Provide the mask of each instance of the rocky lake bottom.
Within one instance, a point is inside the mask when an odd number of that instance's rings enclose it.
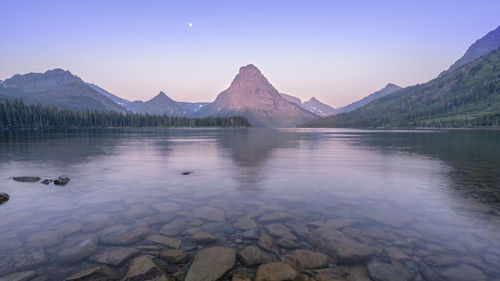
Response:
[[[377,281],[416,280],[500,280],[500,150],[500,131],[411,131],[215,129],[175,129],[171,130],[117,130],[37,133],[15,132],[0,133],[0,191],[9,194],[9,200],[0,205],[0,280],[259,280],[317,280],[373,280]],[[29,175],[55,179],[64,174],[72,179],[64,185],[14,181],[11,177]]]

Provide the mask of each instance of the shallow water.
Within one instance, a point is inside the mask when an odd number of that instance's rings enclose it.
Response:
[[[61,280],[75,273],[99,264],[86,256],[72,263],[61,258],[61,252],[89,238],[96,239],[98,246],[88,256],[113,245],[130,248],[139,247],[141,252],[149,255],[176,280],[183,280],[191,264],[172,265],[158,257],[158,252],[170,247],[151,241],[150,235],[168,233],[161,228],[172,222],[180,222],[180,233],[168,234],[183,242],[181,248],[188,252],[191,260],[198,250],[208,246],[188,240],[193,233],[206,232],[217,236],[218,241],[210,245],[222,245],[240,250],[249,245],[256,245],[258,241],[234,225],[242,218],[250,218],[261,232],[268,233],[268,226],[275,223],[285,226],[289,241],[275,234],[272,258],[278,260],[297,248],[318,251],[335,256],[329,249],[315,243],[311,233],[316,229],[325,226],[373,249],[369,257],[333,260],[329,267],[339,269],[342,278],[351,280],[350,270],[354,268],[366,273],[365,267],[373,261],[395,265],[411,280],[457,279],[457,275],[492,280],[500,274],[500,131],[459,130],[383,131],[321,129],[289,129],[277,130],[255,129],[146,129],[142,130],[107,130],[34,133],[0,132],[0,191],[10,194],[10,201],[0,205],[0,276],[34,269],[33,280]],[[45,178],[54,178],[62,174],[68,175],[72,180],[65,186],[15,182],[10,176],[35,175]],[[107,235],[114,224],[140,228],[141,234],[126,243]],[[46,258],[31,261],[25,256],[33,247],[44,253]],[[239,262],[232,272],[239,271],[254,277],[257,267],[246,267]],[[122,276],[127,272],[129,260],[120,265],[110,267]],[[267,222],[265,216],[271,213],[281,217]]]

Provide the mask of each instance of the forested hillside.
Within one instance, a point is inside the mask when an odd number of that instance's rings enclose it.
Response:
[[[496,50],[487,55],[480,58],[453,71],[447,72],[426,83],[399,90],[382,98],[376,100],[354,111],[312,121],[300,126],[305,127],[463,127],[500,126],[500,50]]]
[[[64,109],[60,109],[40,105],[26,104],[19,100],[9,101],[8,100],[0,102],[0,129],[49,129],[72,128],[95,128],[118,127],[250,127],[247,118],[236,116],[223,118],[219,117],[194,118],[178,117],[173,117],[162,115],[137,114],[109,111],[101,111],[93,110],[79,111]]]

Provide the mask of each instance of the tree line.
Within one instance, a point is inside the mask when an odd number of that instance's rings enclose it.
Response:
[[[45,106],[38,104],[26,104],[21,100],[17,99],[13,101],[6,100],[0,102],[0,128],[5,129],[58,129],[81,128],[101,128],[124,127],[249,127],[251,126],[247,119],[239,116],[223,117],[210,117],[200,118],[178,117],[163,115],[142,114],[92,110],[80,111],[65,109],[61,109],[51,106]]]

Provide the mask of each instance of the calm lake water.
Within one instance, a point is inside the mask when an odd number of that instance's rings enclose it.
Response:
[[[131,129],[123,130],[76,131],[41,133],[0,132],[0,191],[10,194],[10,201],[0,205],[0,276],[25,271],[30,280],[62,280],[78,272],[105,263],[121,277],[125,275],[134,256],[147,254],[175,280],[183,280],[195,255],[201,248],[219,245],[240,250],[256,244],[272,260],[286,260],[296,248],[329,254],[332,259],[316,270],[297,268],[310,280],[369,280],[369,275],[374,279],[378,271],[396,275],[404,280],[499,280],[500,272],[500,131],[444,130],[383,131],[320,129],[289,129],[277,130],[255,129]],[[72,179],[65,187],[12,181],[11,176],[34,175],[51,179],[63,174]],[[178,247],[189,254],[189,262],[178,264],[166,261],[159,252]],[[102,259],[103,252],[110,247],[129,248],[130,255],[113,264]],[[240,256],[234,269],[225,278],[229,280],[233,272],[241,272],[253,277],[259,266],[245,266]],[[338,279],[320,279],[318,272],[338,274]],[[192,239],[193,235],[201,232],[210,234],[208,239]]]

